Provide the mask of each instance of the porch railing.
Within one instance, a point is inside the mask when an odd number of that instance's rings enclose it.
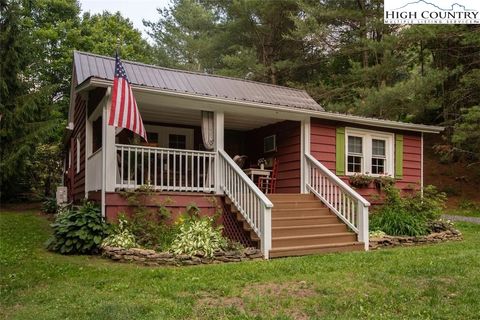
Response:
[[[132,189],[145,185],[152,186],[155,190],[170,191],[205,192],[207,193],[214,191],[214,172],[215,152],[211,152],[150,147],[116,144],[116,151],[118,166],[116,172],[116,187]]]
[[[316,196],[356,233],[358,234],[358,240],[365,243],[365,250],[368,250],[369,241],[368,222],[368,209],[371,204],[322,164],[309,154],[305,154],[307,168],[306,187],[310,191]]]
[[[261,245],[261,249],[266,259],[268,258],[271,247],[271,213],[272,203],[230,157],[225,151],[219,149],[219,156],[220,188],[236,207],[260,239]]]
[[[96,191],[101,190],[102,186],[102,149],[100,148],[88,157],[87,161],[86,184],[86,188],[87,192],[90,191]]]

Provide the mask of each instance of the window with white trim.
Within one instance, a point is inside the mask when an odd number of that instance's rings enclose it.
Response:
[[[346,156],[347,154],[346,169],[347,175],[360,174],[368,174],[373,176],[384,175],[393,175],[394,171],[394,135],[389,133],[366,130],[346,128]]]

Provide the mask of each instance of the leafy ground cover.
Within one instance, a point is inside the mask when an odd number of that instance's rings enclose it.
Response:
[[[464,234],[465,240],[434,245],[373,251],[313,256],[231,264],[176,268],[153,268],[114,263],[96,256],[64,256],[46,251],[43,246],[50,234],[49,223],[42,215],[31,212],[0,212],[0,317],[8,319],[354,319],[475,319],[480,312],[480,225],[464,224],[457,225]]]

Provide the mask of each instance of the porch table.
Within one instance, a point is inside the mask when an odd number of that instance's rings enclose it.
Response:
[[[269,177],[272,171],[272,170],[263,169],[257,168],[248,168],[243,170],[250,178],[251,180],[255,182],[255,176],[260,176]]]

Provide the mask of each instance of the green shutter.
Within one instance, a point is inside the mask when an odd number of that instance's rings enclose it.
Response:
[[[395,178],[402,178],[403,176],[403,135],[399,134],[396,134],[395,137]]]
[[[336,128],[336,175],[345,175],[345,128],[343,127],[338,127],[340,128]]]

